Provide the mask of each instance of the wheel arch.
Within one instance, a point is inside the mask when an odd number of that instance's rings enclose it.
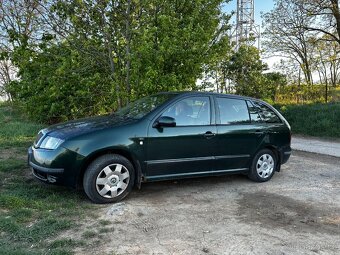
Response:
[[[120,148],[106,148],[101,150],[92,153],[85,158],[80,169],[77,179],[77,189],[81,189],[83,185],[83,180],[85,172],[90,163],[97,158],[104,155],[109,154],[117,154],[122,156],[128,159],[132,164],[135,170],[135,174],[136,174],[134,186],[141,187],[142,177],[142,173],[141,166],[139,161],[132,153],[127,150]]]
[[[270,150],[275,154],[277,161],[276,171],[279,172],[280,172],[281,164],[281,159],[282,161],[280,153],[277,147],[272,145],[267,145],[262,149],[268,149]]]

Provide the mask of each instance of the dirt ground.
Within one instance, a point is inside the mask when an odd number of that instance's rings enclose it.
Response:
[[[275,174],[272,180],[266,183],[255,183],[240,175],[232,176],[202,178],[142,184],[142,189],[133,191],[124,202],[112,205],[98,206],[98,215],[102,215],[94,221],[103,221],[107,227],[101,228],[94,222],[83,225],[100,235],[100,241],[94,242],[91,249],[80,248],[75,252],[82,254],[244,254],[340,254],[340,158],[331,157],[301,152],[294,152],[289,162],[282,166],[282,171]]]

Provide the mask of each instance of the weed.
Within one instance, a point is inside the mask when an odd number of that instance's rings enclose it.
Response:
[[[95,231],[89,230],[85,231],[82,235],[82,237],[87,239],[94,238],[98,235]]]

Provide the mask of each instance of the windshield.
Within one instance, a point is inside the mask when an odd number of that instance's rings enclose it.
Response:
[[[140,119],[159,106],[167,101],[173,97],[177,95],[178,94],[172,93],[166,94],[159,94],[145,97],[131,103],[114,113],[116,115],[127,118]]]

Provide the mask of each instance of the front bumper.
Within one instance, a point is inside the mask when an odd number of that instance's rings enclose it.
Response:
[[[43,182],[73,187],[77,187],[77,179],[79,168],[77,164],[79,163],[79,157],[77,153],[68,150],[62,147],[57,148],[56,150],[52,150],[38,149],[32,146],[28,150],[28,165],[30,166],[33,176]]]
[[[48,168],[39,166],[31,162],[28,162],[31,168],[33,176],[42,181],[52,183],[56,183],[60,175],[62,176],[64,172],[64,169],[62,168]]]

